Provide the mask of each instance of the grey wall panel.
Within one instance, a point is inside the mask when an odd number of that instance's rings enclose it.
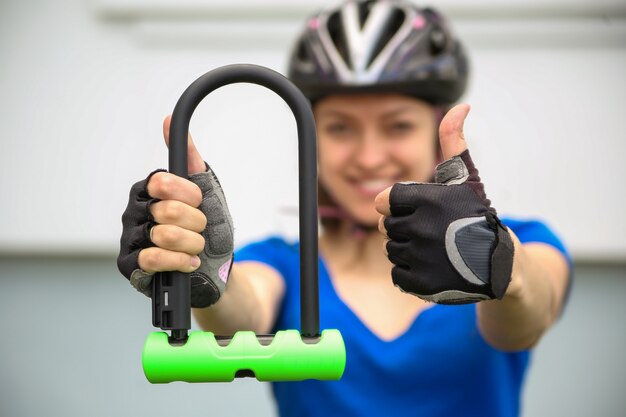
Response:
[[[134,290],[118,272],[113,258],[0,258],[0,315],[3,319],[3,334],[0,346],[0,415],[14,417],[48,416],[52,417],[152,416],[275,415],[275,409],[268,385],[247,379],[230,384],[187,384],[151,385],[145,380],[141,368],[141,349],[148,332],[152,331],[149,300]],[[563,318],[542,340],[534,354],[523,401],[524,416],[542,417],[566,415],[572,417],[605,416],[621,416],[626,408],[626,400],[622,392],[626,381],[626,334],[623,323],[626,307],[622,300],[626,290],[626,266],[579,266],[570,302]]]

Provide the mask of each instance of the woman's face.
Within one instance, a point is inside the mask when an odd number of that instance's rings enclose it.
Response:
[[[335,95],[324,98],[315,104],[314,110],[318,132],[319,160],[319,180],[330,196],[354,218],[362,224],[375,225],[379,217],[374,205],[374,199],[378,193],[400,181],[410,181],[427,182],[432,175],[436,160],[436,118],[435,109],[425,102],[399,94],[373,93],[369,94]]]

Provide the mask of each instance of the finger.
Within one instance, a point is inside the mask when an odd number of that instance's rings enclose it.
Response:
[[[193,141],[191,134],[188,134],[188,175],[206,171],[206,167],[204,161],[202,157],[198,151]],[[171,120],[171,115],[168,115],[165,119],[163,125],[163,133],[166,144],[169,148],[169,135]]]
[[[151,176],[146,188],[150,196],[162,200],[174,200],[179,201],[193,207],[198,207],[202,201],[202,193],[199,187],[191,181],[166,172],[158,172]]]
[[[193,272],[200,264],[200,260],[198,256],[192,255],[185,253],[171,251],[156,247],[150,247],[140,251],[138,258],[138,265],[144,272],[151,273],[165,271],[179,271],[187,273]]]
[[[440,144],[444,161],[460,154],[467,149],[467,145],[463,132],[464,122],[470,110],[470,106],[467,104],[459,104],[449,110],[440,123],[439,132]]]
[[[161,224],[174,225],[192,231],[199,233],[203,231],[207,223],[207,217],[198,209],[179,201],[173,200],[163,200],[150,205],[150,211],[156,223]]]
[[[205,240],[199,233],[193,232],[174,225],[164,225],[158,224],[153,226],[150,232],[150,238],[152,242],[160,248],[178,252],[183,252],[191,255],[195,255],[201,252],[205,246]]]
[[[414,213],[423,200],[424,191],[430,187],[435,187],[431,184],[428,184],[405,182],[394,184],[389,193],[388,198],[389,211],[390,215],[386,217],[392,216],[401,217],[408,216]],[[387,224],[386,226],[387,231],[390,230]]]
[[[408,242],[401,242],[393,240],[388,240],[386,243],[386,247],[387,255],[390,261],[396,265],[408,268],[410,264],[409,260],[412,258],[411,251],[411,244]]]
[[[402,267],[396,265],[392,269],[391,273],[392,277],[392,281],[395,286],[399,288],[402,292],[409,293],[419,296],[420,292],[416,284],[416,280],[410,269]]]
[[[391,216],[384,218],[384,228],[385,228],[387,237],[392,240],[399,242],[408,242],[412,240],[408,232],[410,222],[415,220],[411,218],[408,219],[404,217],[395,217]]]
[[[387,238],[388,237],[386,228],[385,227],[385,221],[386,217],[381,215],[378,222],[378,229],[381,234]]]
[[[390,216],[391,214],[389,199],[392,187],[388,187],[388,188],[384,190],[376,196],[375,201],[375,206],[377,211],[384,216]]]

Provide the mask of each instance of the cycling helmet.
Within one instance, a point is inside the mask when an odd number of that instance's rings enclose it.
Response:
[[[462,45],[452,34],[444,18],[433,9],[417,7],[405,0],[350,0],[333,9],[321,11],[309,19],[292,52],[289,63],[288,76],[310,100],[314,101],[326,95],[338,93],[392,91],[410,95],[436,105],[448,105],[457,101],[465,90],[468,76],[468,61]]]

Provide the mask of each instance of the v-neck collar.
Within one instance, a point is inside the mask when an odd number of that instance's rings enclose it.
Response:
[[[365,333],[369,334],[371,338],[382,344],[388,344],[400,343],[404,338],[408,336],[421,320],[420,319],[424,314],[435,309],[438,305],[434,304],[419,311],[412,320],[411,323],[404,332],[393,338],[388,340],[382,338],[367,325],[361,319],[340,296],[336,289],[331,276],[329,268],[327,268],[326,263],[321,255],[319,257],[320,285],[320,292],[324,286],[328,294],[333,297],[349,319],[351,321],[365,330]]]

